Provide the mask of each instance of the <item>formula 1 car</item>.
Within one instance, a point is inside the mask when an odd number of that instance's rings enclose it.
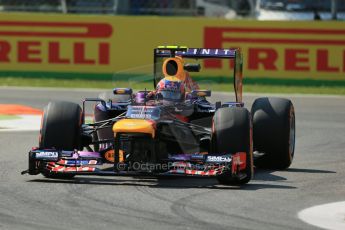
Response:
[[[240,49],[213,49],[165,46],[154,49],[154,86],[164,77],[173,77],[183,81],[186,73],[200,71],[200,64],[185,63],[184,60],[211,59],[234,59],[234,79],[233,83],[236,101],[211,103],[206,99],[212,95],[210,90],[194,90],[185,95],[181,102],[168,101],[160,94],[149,97],[150,92],[145,90],[134,93],[131,88],[114,88],[113,93],[121,99],[105,101],[99,98],[86,98],[83,102],[82,108],[77,104],[69,102],[50,102],[44,110],[39,139],[39,146],[31,149],[28,155],[28,170],[21,173],[33,175],[42,174],[49,178],[70,178],[76,175],[102,175],[135,176],[133,175],[216,177],[221,184],[232,185],[241,185],[249,182],[253,176],[254,162],[257,167],[281,169],[288,168],[293,160],[295,141],[295,114],[291,100],[279,98],[259,98],[255,100],[250,113],[244,106],[242,99],[242,54]],[[94,110],[94,122],[89,124],[85,123],[85,103],[96,103]]]

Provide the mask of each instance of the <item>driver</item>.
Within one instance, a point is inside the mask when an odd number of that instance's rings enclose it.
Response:
[[[194,90],[199,90],[199,85],[194,81],[193,81],[188,72],[183,69],[184,62],[181,56],[175,56],[175,58],[171,58],[164,61],[162,68],[164,76],[164,78],[159,81],[156,87],[156,90],[149,93],[147,97],[152,98],[157,93],[161,93],[164,99],[171,101],[184,101],[186,93],[189,93]],[[180,99],[180,94],[182,96]]]
[[[188,115],[192,114],[192,111],[190,111],[186,109],[182,109],[179,107],[183,104],[180,103],[185,101],[185,92],[186,94],[185,86],[184,82],[174,77],[165,77],[158,83],[156,89],[155,94],[159,94],[162,96],[163,100],[163,104],[170,105],[172,104],[176,106],[174,116],[179,120],[185,122],[189,122]]]
[[[184,83],[176,78],[176,79],[165,77],[158,83],[156,89],[155,94],[160,93],[165,101],[176,102],[183,102],[185,98],[185,88]]]

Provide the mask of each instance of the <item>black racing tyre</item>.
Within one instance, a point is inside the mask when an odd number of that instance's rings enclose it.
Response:
[[[254,150],[265,154],[256,161],[256,166],[264,168],[277,169],[287,169],[291,164],[294,156],[295,146],[295,117],[294,106],[290,100],[281,98],[259,98],[254,101],[251,111],[253,122],[253,138]]]
[[[54,148],[58,150],[68,150],[81,149],[81,137],[80,132],[82,121],[82,110],[79,105],[71,102],[57,101],[59,102],[51,102],[45,107],[43,115],[40,133],[39,148],[43,149],[47,149]],[[43,175],[50,178],[70,178],[74,176],[71,174],[55,174],[47,172],[43,172]]]
[[[213,121],[212,148],[212,152],[219,154],[229,153],[246,152],[246,177],[241,179],[232,176],[230,171],[225,172],[221,175],[217,176],[217,179],[220,184],[231,185],[240,185],[248,183],[251,179],[253,171],[252,162],[252,152],[251,129],[251,121],[249,112],[247,109],[239,107],[231,107],[229,108],[221,108],[217,110],[214,116]]]

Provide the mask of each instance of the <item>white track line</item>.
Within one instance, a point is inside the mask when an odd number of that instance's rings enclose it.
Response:
[[[17,115],[19,119],[1,120],[0,121],[0,132],[15,131],[38,131],[40,128],[41,116],[39,115]]]
[[[307,223],[318,227],[331,230],[345,230],[345,201],[341,201],[343,202],[338,202],[325,204],[311,207],[303,210],[298,213],[298,218]]]
[[[13,119],[5,120],[7,119],[1,120],[0,121],[0,132],[24,131],[39,131],[41,122],[41,116],[39,115],[15,115],[19,117],[17,119]],[[85,117],[86,123],[91,123],[93,119],[92,116],[87,116]]]

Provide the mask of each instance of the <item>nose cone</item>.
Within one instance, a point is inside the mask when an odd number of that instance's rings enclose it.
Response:
[[[143,133],[150,134],[153,138],[155,137],[155,133],[154,124],[153,122],[149,120],[137,119],[123,119],[116,122],[113,126],[113,130],[115,137],[117,132],[118,133]]]

